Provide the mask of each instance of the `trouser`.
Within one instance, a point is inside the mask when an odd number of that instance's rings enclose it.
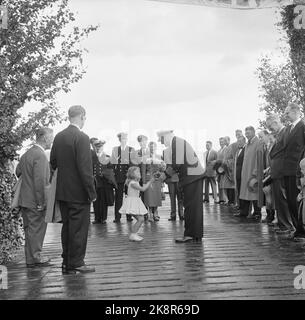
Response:
[[[211,185],[212,192],[214,201],[218,200],[217,199],[217,190],[216,181],[216,177],[205,177],[204,179],[205,187],[205,191],[204,200],[209,201],[209,186]]]
[[[251,214],[252,206],[253,205],[254,210],[253,215],[258,216],[262,215],[261,214],[261,208],[258,207],[258,201],[256,200],[251,201],[249,200],[239,199],[240,205],[240,215],[245,216],[249,216],[247,215]]]
[[[106,201],[106,197],[105,193],[107,192],[106,188],[96,188],[97,198],[95,202],[93,203],[95,216],[95,221],[106,221],[107,219],[108,210],[108,206]]]
[[[273,186],[274,194],[275,208],[277,212],[278,223],[279,227],[281,230],[285,230],[294,231],[295,229],[291,215],[289,211],[289,208],[286,195],[285,185],[284,178],[281,178],[277,179],[273,179]]]
[[[63,264],[68,268],[76,268],[84,265],[85,264],[84,260],[86,252],[88,233],[89,226],[90,222],[90,203],[74,203],[70,202],[60,201],[60,208],[62,216],[62,221],[63,223],[61,235],[63,254],[62,252]]]
[[[47,223],[45,221],[45,211],[39,212],[35,209],[25,208],[21,209],[23,221],[23,225],[25,237],[25,247],[24,245],[26,264],[33,264],[39,262],[41,258],[41,254],[45,235],[47,227]]]
[[[178,206],[178,212],[179,218],[182,218],[184,216],[183,211],[183,196],[181,188],[179,188],[178,182],[169,182],[168,185],[169,194],[171,206],[171,215],[170,213],[171,218],[176,218],[176,200],[177,198]]]
[[[124,195],[125,183],[118,183],[118,187],[115,191],[115,202],[114,206],[115,216],[115,220],[119,220],[121,219],[121,215],[119,212],[119,211],[122,206]],[[131,219],[131,215],[127,214],[126,215],[127,219]]]
[[[266,217],[267,222],[272,222],[275,218],[275,210],[273,209],[266,209],[267,216]]]
[[[295,227],[297,227],[298,223],[298,211],[297,196],[299,192],[297,187],[296,180],[296,176],[285,176],[284,179],[284,185],[285,187],[287,200],[288,206],[292,221]]]
[[[183,186],[183,199],[185,211],[184,210],[185,220],[185,227],[184,236],[187,236],[197,238],[203,238],[203,204],[202,200],[203,188],[203,179],[199,179],[187,185]]]
[[[228,203],[230,204],[234,204],[235,202],[235,189],[233,189],[227,188],[226,191],[228,199]]]

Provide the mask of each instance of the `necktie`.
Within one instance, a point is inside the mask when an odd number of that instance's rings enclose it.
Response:
[[[290,130],[291,133],[294,127],[294,125],[292,123]]]

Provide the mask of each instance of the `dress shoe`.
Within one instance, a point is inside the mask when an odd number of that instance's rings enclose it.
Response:
[[[131,233],[129,237],[129,240],[132,241],[139,242],[143,240],[143,238],[137,234],[135,233]]]
[[[187,237],[189,236],[175,239],[175,242],[178,243],[182,243],[193,242],[193,237]]]
[[[167,220],[169,221],[176,221],[176,218],[172,217]]]
[[[112,221],[114,222],[112,223],[120,223],[120,219],[116,219]]]
[[[91,223],[93,224],[101,224],[101,221],[100,220],[96,220]]]
[[[27,268],[32,268],[39,267],[50,266],[50,261],[52,261],[48,258],[41,258],[40,261],[38,261],[32,264],[27,264]]]
[[[159,221],[160,219],[161,218],[157,215],[154,215],[153,218],[154,221]]]
[[[305,242],[305,237],[297,236],[293,236],[293,241],[296,242]]]
[[[90,273],[95,272],[95,268],[94,267],[90,267],[86,265],[81,266],[76,268],[73,268],[67,271],[74,271],[82,273]]]
[[[180,216],[179,219],[180,221],[184,221],[184,216]]]
[[[100,223],[102,224],[106,224],[107,222],[108,221],[104,220]]]
[[[283,230],[279,229],[274,231],[276,232],[276,233],[280,235],[288,235],[292,232],[289,230]]]
[[[62,273],[65,274],[75,274],[77,273],[76,270],[71,269],[67,269],[66,265],[62,264],[61,269],[62,269]]]
[[[203,200],[203,203],[209,203],[209,200]]]

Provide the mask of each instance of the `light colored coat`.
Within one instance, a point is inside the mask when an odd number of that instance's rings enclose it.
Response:
[[[214,177],[216,176],[216,172],[213,168],[217,159],[217,153],[215,150],[211,149],[209,152],[208,158],[207,160],[207,155],[208,151],[205,151],[203,155],[204,164],[205,170],[205,176],[208,177]]]
[[[257,153],[260,142],[258,138],[259,137],[254,136],[246,145],[245,149],[243,165],[242,167],[241,182],[240,199],[251,201],[258,200],[258,192],[251,192],[248,187],[248,184],[250,180],[255,174],[256,167],[257,161]]]
[[[235,159],[235,155],[234,153],[235,149],[234,149],[232,144],[226,148],[226,149],[224,153],[223,166],[224,170],[225,168],[225,173],[223,177],[223,185],[225,189],[235,189],[234,167]]]
[[[17,177],[22,176],[22,182],[20,188],[19,202],[18,203],[20,207],[32,209],[36,209],[38,205],[45,206],[46,202],[45,187],[49,185],[50,172],[50,168],[48,160],[45,153],[41,148],[36,145],[34,145],[22,156],[16,170]]]

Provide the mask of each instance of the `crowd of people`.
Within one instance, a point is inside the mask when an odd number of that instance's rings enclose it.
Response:
[[[47,265],[51,262],[41,255],[47,222],[62,222],[61,236],[63,261],[62,266],[63,273],[94,272],[95,268],[85,265],[85,258],[90,220],[90,209],[92,202],[95,216],[94,224],[107,223],[108,207],[114,205],[114,223],[121,223],[122,214],[126,215],[127,222],[136,221],[132,226],[129,240],[138,242],[144,240],[138,233],[145,219],[152,223],[159,221],[158,209],[162,204],[162,184],[167,183],[171,200],[170,222],[176,220],[177,212],[180,220],[184,221],[184,236],[176,239],[176,243],[183,243],[192,241],[200,242],[203,236],[203,204],[202,199],[204,170],[195,152],[188,142],[174,135],[172,129],[157,132],[158,141],[166,147],[162,155],[157,155],[157,142],[148,142],[148,138],[143,135],[137,136],[140,147],[138,151],[127,145],[127,134],[123,132],[118,134],[120,145],[113,148],[111,155],[107,155],[103,149],[105,142],[96,138],[89,138],[82,130],[86,120],[86,110],[81,106],[72,106],[68,112],[70,125],[54,137],[51,128],[39,128],[36,133],[36,143],[23,154],[17,167],[16,174],[18,178],[14,200],[19,206],[24,220],[26,265],[30,268]],[[45,151],[51,148],[49,160]]]
[[[260,221],[274,227],[274,231],[278,234],[282,234],[295,241],[305,241],[305,231],[303,223],[303,205],[305,182],[303,176],[304,168],[305,126],[302,116],[301,107],[295,103],[289,103],[285,111],[284,118],[289,125],[284,126],[279,115],[275,114],[267,115],[266,124],[267,129],[259,130],[257,134],[254,127],[250,126],[246,127],[244,133],[240,130],[236,130],[236,141],[230,144],[230,137],[223,137],[219,138],[220,150],[215,152],[212,147],[212,142],[207,141],[204,157],[206,163],[205,182],[205,191],[204,202],[208,203],[210,187],[215,204],[231,206],[235,216],[241,218],[246,218],[250,220]],[[266,216],[262,221],[262,210],[265,206]]]
[[[231,144],[229,136],[219,138],[220,150],[214,151],[211,141],[207,141],[203,166],[191,145],[185,140],[176,136],[172,130],[165,130],[157,132],[157,141],[149,141],[145,135],[138,135],[139,149],[128,146],[128,134],[123,132],[118,134],[119,145],[113,148],[109,156],[104,150],[105,141],[95,138],[90,139],[82,130],[86,120],[86,110],[80,106],[72,106],[68,112],[70,125],[54,137],[51,128],[40,128],[36,134],[36,142],[21,158],[16,170],[20,185],[18,199],[24,222],[26,263],[28,267],[42,266],[50,262],[41,255],[46,228],[46,222],[62,222],[61,239],[62,243],[63,273],[92,272],[96,269],[85,264],[85,257],[90,219],[90,209],[92,203],[95,217],[93,224],[106,224],[108,216],[108,207],[114,205],[114,223],[120,224],[124,214],[128,223],[134,220],[128,240],[139,242],[144,239],[139,234],[143,222],[157,223],[160,218],[157,210],[162,204],[162,190],[164,182],[168,185],[171,207],[169,221],[174,221],[178,218],[184,222],[184,235],[176,239],[176,243],[201,242],[203,235],[203,203],[210,202],[210,188],[216,205],[229,205],[236,217],[260,221],[262,217],[262,208],[266,208],[267,215],[263,221],[274,227],[275,232],[279,234],[287,234],[289,238],[299,242],[305,240],[304,218],[305,176],[305,124],[301,117],[301,109],[298,104],[290,103],[285,110],[285,115],[290,124],[284,127],[278,114],[271,114],[266,117],[266,130],[261,130],[256,134],[255,127],[247,126],[244,131],[236,129],[236,141]],[[165,148],[162,155],[157,154],[157,142],[161,143]],[[50,157],[44,151],[51,148]]]

